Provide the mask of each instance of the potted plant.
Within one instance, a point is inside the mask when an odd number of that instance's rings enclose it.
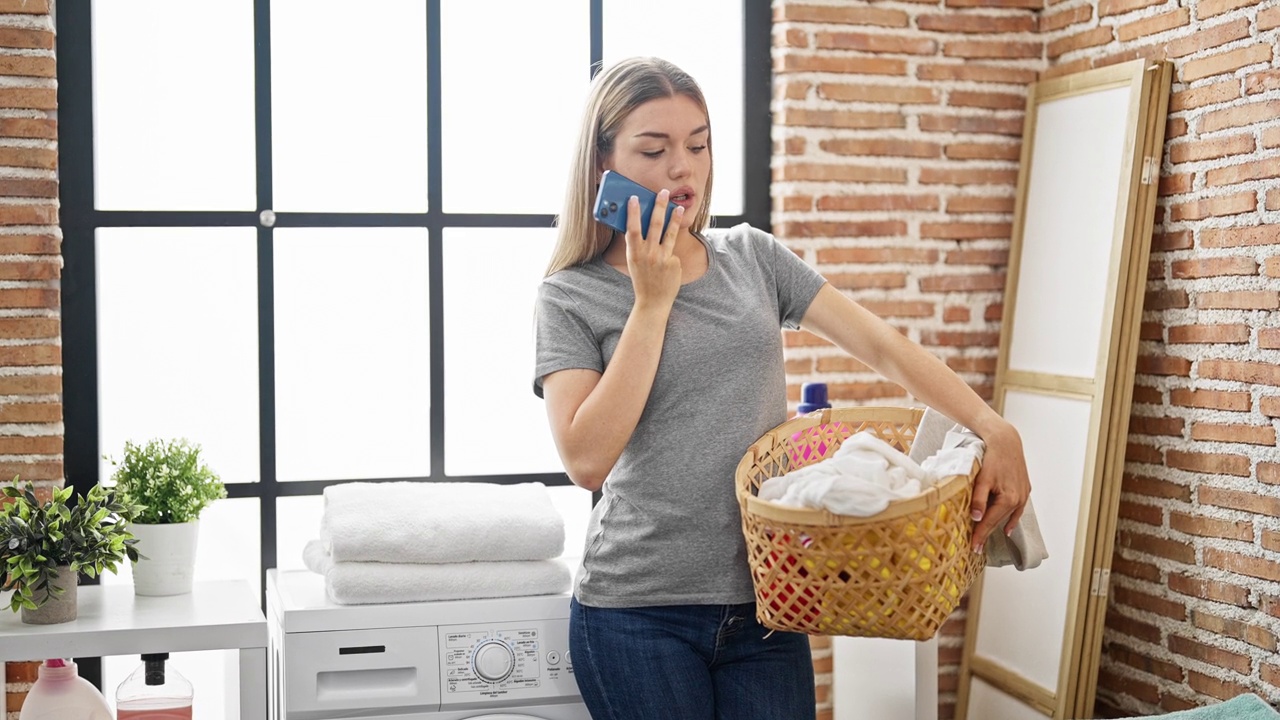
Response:
[[[116,490],[129,502],[140,506],[141,510],[132,523],[132,531],[139,540],[139,553],[143,556],[133,562],[134,585],[136,594],[152,596],[184,594],[192,590],[200,513],[213,501],[226,497],[226,490],[219,477],[200,459],[201,447],[184,439],[170,440],[154,439],[142,445],[126,442],[122,461],[110,460],[116,468],[112,476]]]
[[[39,502],[29,482],[24,489],[5,485],[0,510],[0,565],[4,589],[13,591],[9,604],[13,612],[21,611],[23,623],[51,624],[72,621],[77,617],[76,590],[80,571],[94,578],[105,570],[116,571],[116,564],[126,558],[137,559],[136,541],[129,530],[129,521],[138,508],[115,496],[100,485],[95,485],[69,505],[74,489],[70,487],[55,489],[49,501]]]

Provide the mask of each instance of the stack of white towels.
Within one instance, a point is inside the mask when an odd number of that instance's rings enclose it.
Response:
[[[542,483],[503,485],[485,483],[355,482],[326,487],[320,537],[308,543],[303,554],[307,568],[324,576],[327,595],[339,604],[365,604],[489,598],[564,593],[571,587],[571,571],[559,557],[564,549],[564,522]]]

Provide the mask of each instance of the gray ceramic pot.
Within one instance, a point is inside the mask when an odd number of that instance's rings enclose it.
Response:
[[[60,595],[44,598],[48,591],[43,589],[34,593],[36,603],[44,602],[39,608],[32,610],[25,608],[21,609],[21,621],[28,624],[59,624],[77,619],[77,598],[78,576],[72,573],[69,566],[58,566],[58,577],[52,580],[50,584],[66,589]]]

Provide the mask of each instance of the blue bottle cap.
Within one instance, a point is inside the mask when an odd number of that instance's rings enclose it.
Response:
[[[803,415],[816,410],[832,407],[828,401],[827,387],[826,383],[804,383],[802,387],[802,397],[796,412]]]

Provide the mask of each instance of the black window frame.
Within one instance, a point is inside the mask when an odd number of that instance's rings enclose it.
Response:
[[[442,260],[443,230],[450,227],[549,228],[555,221],[552,214],[501,214],[445,213],[442,208],[442,163],[440,21],[440,0],[426,0],[429,210],[424,213],[346,213],[276,212],[272,227],[260,223],[260,210],[272,209],[271,83],[270,0],[254,0],[256,211],[105,211],[94,208],[94,141],[91,3],[60,3],[56,13],[59,126],[58,135],[63,269],[61,287],[63,363],[64,465],[67,483],[81,492],[99,482],[99,432],[95,231],[101,227],[254,227],[257,231],[259,422],[260,480],[253,483],[227,483],[229,497],[259,499],[261,560],[259,580],[265,591],[265,571],[276,566],[276,499],[281,497],[319,495],[326,486],[355,479],[280,482],[276,477],[273,236],[274,228],[319,227],[423,227],[429,231],[430,415],[431,476],[380,480],[519,482],[540,481],[552,486],[571,484],[564,473],[468,476],[445,475],[445,389]],[[771,84],[771,6],[762,0],[743,0],[744,128],[743,214],[713,218],[719,227],[745,222],[770,231]],[[595,74],[603,57],[603,0],[589,0],[590,55],[582,71]]]

